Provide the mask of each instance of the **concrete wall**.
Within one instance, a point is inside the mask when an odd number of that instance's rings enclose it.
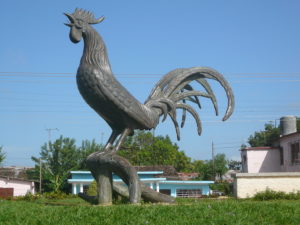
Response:
[[[281,172],[280,162],[280,158],[279,149],[274,148],[264,149],[262,146],[262,149],[256,148],[252,150],[251,148],[250,148],[241,152],[243,167],[243,172],[252,173],[274,172]],[[246,156],[246,161],[245,163],[244,156]]]
[[[0,187],[5,188],[13,188],[14,190],[13,196],[23,196],[27,194],[27,193],[31,193],[33,194],[35,193],[34,186],[34,182],[28,181],[15,180],[13,179],[0,178]]]
[[[283,172],[278,173],[240,173],[236,174],[234,185],[234,190],[236,198],[245,198],[252,197],[258,192],[264,191],[267,189],[271,189],[275,191],[282,191],[287,193],[300,191],[300,172],[296,172],[292,173],[292,172],[287,173]]]

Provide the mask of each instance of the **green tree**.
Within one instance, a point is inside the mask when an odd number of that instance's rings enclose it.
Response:
[[[228,171],[228,160],[226,160],[226,158],[225,154],[217,154],[214,159],[215,160],[208,160],[202,161],[200,160],[194,161],[194,165],[195,171],[199,173],[198,179],[203,180],[213,180],[216,178],[218,178],[222,180],[222,176]]]
[[[220,180],[222,180],[222,176],[228,171],[228,160],[226,158],[225,154],[217,154],[215,157],[214,163],[215,165],[215,172],[216,176],[220,178]]]
[[[94,152],[99,151],[101,151],[103,148],[103,146],[99,144],[97,144],[95,140],[90,141],[88,140],[83,140],[81,146],[77,149],[78,157],[78,169],[83,170],[87,170],[86,161],[87,157]]]
[[[55,191],[55,192],[59,191],[66,190],[67,185],[66,181],[70,171],[78,168],[78,164],[79,158],[78,152],[76,148],[75,141],[74,139],[64,138],[62,136],[53,143],[49,142],[48,145],[46,142],[41,148],[40,157],[38,158],[32,156],[32,160],[36,163],[35,168],[35,177],[40,169],[40,160],[41,158],[42,163],[42,167],[43,187],[46,191]]]
[[[191,159],[187,157],[183,151],[179,151],[179,147],[175,144],[171,142],[170,138],[167,135],[166,137],[160,136],[154,137],[151,132],[138,131],[133,137],[129,137],[125,143],[123,147],[118,153],[120,155],[126,158],[134,165],[170,165],[174,166],[177,171],[191,171],[192,166]]]
[[[6,154],[3,150],[3,148],[4,147],[0,146],[0,164],[3,163],[3,162],[6,158]]]
[[[272,123],[269,123],[265,124],[265,127],[263,131],[256,132],[252,135],[249,137],[248,142],[249,143],[251,147],[268,146],[270,146],[279,138],[280,134],[280,129],[279,127],[275,127]]]
[[[248,138],[248,143],[249,143],[251,147],[270,146],[277,140],[279,139],[280,135],[280,127],[275,127],[273,123],[271,122],[265,124],[264,130],[255,132],[255,133]],[[298,117],[297,120],[297,130],[300,131],[300,121]]]
[[[241,169],[241,165],[242,165],[241,161],[233,160],[229,160],[228,163],[228,168],[232,170],[240,170]]]
[[[212,176],[213,177],[211,172],[208,176],[208,174],[207,168],[208,170],[207,164],[207,160],[195,160],[194,162],[193,160],[193,164],[194,172],[200,173],[199,174],[197,178],[197,180],[205,180],[205,177],[207,181],[208,178],[206,177],[209,177],[209,180]],[[212,170],[211,171],[212,173]]]

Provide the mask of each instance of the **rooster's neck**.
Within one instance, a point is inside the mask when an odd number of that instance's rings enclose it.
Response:
[[[101,69],[103,72],[112,73],[111,70],[110,64],[108,58],[105,45],[101,37],[97,32],[96,30],[89,26],[86,31],[83,35],[84,43],[84,49],[80,64],[80,66],[88,65],[92,65],[97,67]]]

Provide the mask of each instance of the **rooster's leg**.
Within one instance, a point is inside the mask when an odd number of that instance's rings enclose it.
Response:
[[[112,146],[114,142],[120,133],[119,131],[115,130],[113,130],[111,136],[110,136],[108,141],[104,147],[104,151],[105,151],[109,150]]]
[[[128,128],[127,128],[125,129],[124,129],[122,133],[121,134],[121,135],[116,144],[114,149],[112,150],[115,152],[117,152],[121,146],[124,142],[127,136],[131,134],[132,132],[132,130]]]

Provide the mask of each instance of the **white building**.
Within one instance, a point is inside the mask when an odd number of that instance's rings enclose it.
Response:
[[[292,116],[287,116],[282,118],[281,119],[281,127],[282,129],[280,138],[273,145],[273,147],[264,147],[246,148],[241,150],[242,166],[242,173],[236,174],[234,185],[234,189],[236,197],[241,198],[253,197],[258,192],[264,191],[267,189],[271,189],[275,191],[282,191],[287,193],[300,191],[300,132],[297,132],[296,123],[296,117]]]
[[[246,148],[241,150],[242,166],[242,172],[245,173],[255,173],[274,172],[279,172],[281,171],[280,160],[280,149],[271,147],[249,147],[251,148]]]
[[[281,136],[277,142],[273,143],[273,147],[254,147],[246,148],[241,150],[242,166],[242,172],[247,173],[253,173],[276,172],[300,172],[300,132],[297,132],[296,125],[296,118],[292,116],[288,116],[281,118],[281,122],[282,132]]]
[[[4,177],[0,177],[0,197],[4,197],[5,198],[11,196],[23,196],[27,194],[27,193],[31,193],[34,194],[35,192],[35,186],[33,181],[31,181],[15,178]]]

